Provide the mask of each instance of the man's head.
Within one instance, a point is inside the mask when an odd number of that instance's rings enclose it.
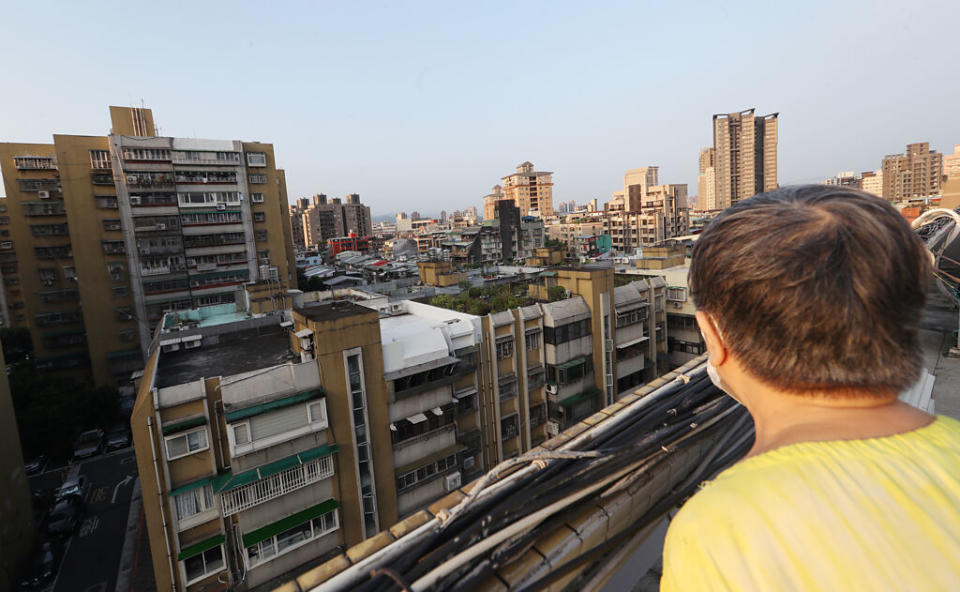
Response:
[[[903,390],[917,378],[922,361],[917,329],[931,272],[927,249],[899,213],[885,201],[862,192],[831,186],[792,186],[761,194],[729,207],[704,229],[693,251],[689,282],[701,325],[708,316],[717,326],[708,330],[750,375],[775,388],[795,393],[856,392],[886,396]]]

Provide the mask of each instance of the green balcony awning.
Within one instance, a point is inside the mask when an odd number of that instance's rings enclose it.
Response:
[[[225,535],[220,534],[182,549],[178,555],[178,561],[182,561],[219,545],[225,541]]]
[[[173,420],[169,423],[165,423],[162,427],[162,432],[164,435],[168,435],[204,425],[208,424],[206,416],[198,416],[180,420]]]
[[[395,469],[395,476],[399,477],[405,474],[416,470],[420,468],[434,463],[439,460],[467,449],[466,445],[458,443],[408,464]]]
[[[227,422],[233,422],[257,415],[265,413],[269,411],[282,408],[324,396],[325,391],[321,388],[302,392],[291,395],[272,401],[245,408],[230,411],[225,414],[225,418]]]
[[[280,520],[242,535],[242,542],[244,547],[249,547],[299,525],[309,521],[338,508],[340,504],[334,499],[329,499],[317,505],[307,508]]]
[[[564,363],[555,367],[558,369],[566,369],[574,367],[582,364],[586,361],[586,357],[579,357]]]
[[[178,487],[169,492],[169,496],[172,497],[178,496],[211,483],[218,477],[215,476],[209,476]]]
[[[572,396],[566,398],[558,402],[561,406],[568,407],[572,406],[586,399],[595,397],[603,392],[599,389],[594,387]]]
[[[214,479],[214,489],[218,494],[247,485],[288,469],[295,467],[315,459],[335,453],[339,448],[337,444],[328,444],[311,449],[250,470],[235,474],[230,470]]]

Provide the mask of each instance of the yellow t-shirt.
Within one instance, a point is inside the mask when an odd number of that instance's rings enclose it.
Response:
[[[903,434],[871,439],[792,444],[745,460],[725,470],[687,502],[669,525],[664,549],[663,592],[695,590],[910,590],[960,590],[960,422],[940,415],[930,425]]]

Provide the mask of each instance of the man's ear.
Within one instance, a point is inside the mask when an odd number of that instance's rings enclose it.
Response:
[[[718,329],[710,316],[701,311],[696,311],[696,318],[706,344],[710,363],[717,367],[722,365],[728,360],[728,353],[723,343]]]

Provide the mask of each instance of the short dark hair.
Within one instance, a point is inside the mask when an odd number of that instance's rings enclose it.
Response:
[[[697,308],[714,317],[726,345],[748,372],[768,384],[793,393],[857,390],[876,395],[900,392],[917,380],[923,362],[918,328],[932,271],[928,251],[903,217],[886,201],[861,191],[835,186],[806,185],[785,187],[757,195],[728,207],[704,229],[694,248],[689,274],[691,293]]]

